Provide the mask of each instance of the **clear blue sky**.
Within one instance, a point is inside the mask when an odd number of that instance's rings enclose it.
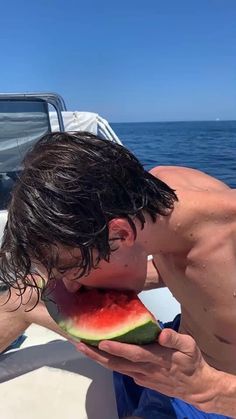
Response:
[[[21,91],[56,91],[64,97],[70,110],[88,110],[98,112],[111,121],[160,121],[181,120],[236,119],[236,0],[93,0],[7,0],[1,2],[0,21],[0,92]]]

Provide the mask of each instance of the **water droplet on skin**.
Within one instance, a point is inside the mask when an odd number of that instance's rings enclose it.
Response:
[[[236,298],[236,291],[234,291],[233,296],[234,297]]]
[[[177,223],[174,228],[175,233],[180,227],[182,225],[179,223]]]

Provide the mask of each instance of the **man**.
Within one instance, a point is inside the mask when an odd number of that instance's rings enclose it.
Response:
[[[112,287],[118,289],[134,289],[137,293],[144,289],[166,285],[181,304],[181,320],[161,332],[158,343],[142,347],[114,342],[102,342],[98,350],[79,344],[78,349],[103,365],[122,374],[117,376],[116,384],[120,392],[127,390],[134,394],[133,411],[120,410],[120,416],[126,414],[147,419],[171,417],[236,417],[236,247],[236,192],[221,182],[203,173],[191,169],[176,167],[158,167],[148,173],[131,153],[121,146],[102,140],[86,133],[75,134],[55,133],[46,136],[36,144],[25,160],[22,175],[13,192],[1,253],[2,280],[10,286],[18,287],[22,291],[39,283],[35,278],[35,272],[40,273],[47,286],[54,281],[63,281],[69,291],[74,292],[82,285],[93,287]],[[153,254],[156,276],[147,277],[147,258],[149,254]]]

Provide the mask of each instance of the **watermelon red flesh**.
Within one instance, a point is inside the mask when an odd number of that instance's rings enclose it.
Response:
[[[147,309],[135,293],[131,291],[110,290],[98,289],[87,289],[83,287],[74,294],[63,292],[54,292],[54,298],[59,310],[58,317],[56,320],[60,327],[68,333],[72,338],[97,346],[100,341],[106,339],[117,340],[123,342],[141,344],[149,343],[155,340],[161,329],[154,317]]]

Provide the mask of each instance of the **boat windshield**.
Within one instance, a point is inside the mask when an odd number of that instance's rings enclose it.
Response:
[[[41,99],[4,99],[0,98],[0,210],[5,209],[10,199],[11,191],[17,177],[21,169],[22,160],[25,154],[39,138],[51,130],[49,118],[48,106],[47,102]]]

